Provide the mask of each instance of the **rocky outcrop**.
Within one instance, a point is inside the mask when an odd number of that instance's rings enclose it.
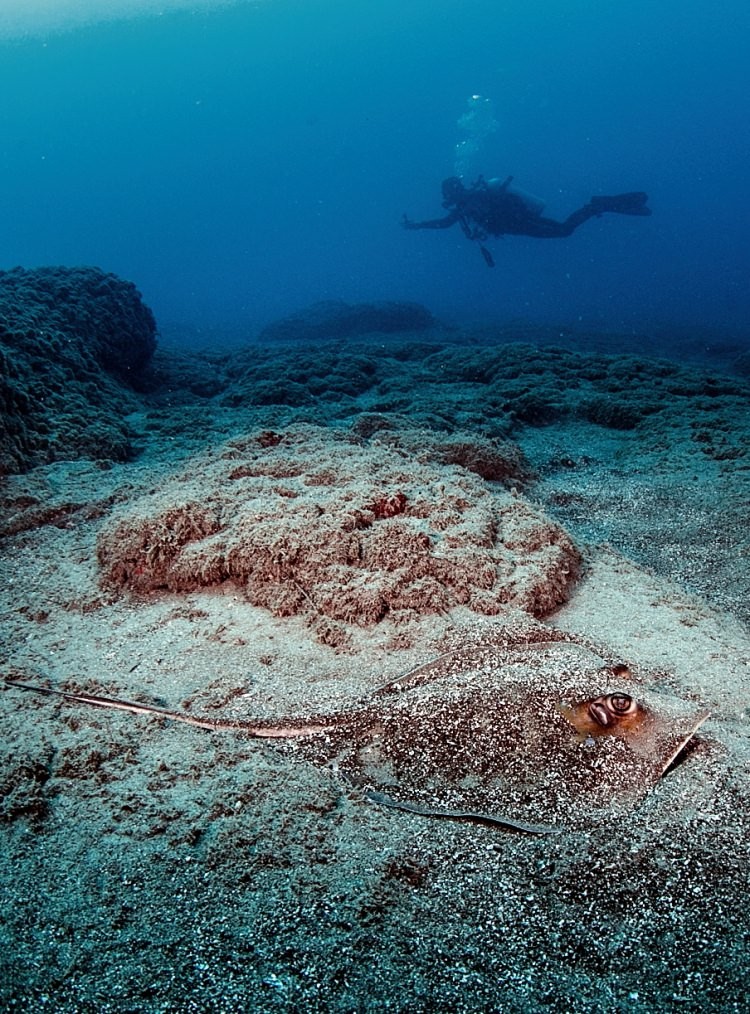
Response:
[[[390,333],[420,331],[436,326],[435,317],[424,307],[418,303],[384,301],[369,303],[348,304],[337,299],[315,303],[294,314],[269,324],[258,335],[258,341],[293,340],[307,342],[335,339],[346,339],[369,333]]]
[[[83,457],[124,460],[131,454],[130,436],[124,416],[135,407],[133,392],[156,347],[156,320],[133,284],[94,268],[49,267],[30,270],[18,268],[0,273],[0,474],[23,471],[38,464]]]

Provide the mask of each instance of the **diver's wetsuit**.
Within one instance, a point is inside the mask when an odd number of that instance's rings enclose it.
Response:
[[[450,210],[443,218],[414,222],[404,216],[401,223],[405,229],[446,229],[458,222],[467,237],[481,242],[489,236],[524,235],[536,238],[567,238],[584,222],[605,212],[644,216],[652,213],[646,206],[648,198],[644,192],[632,192],[609,197],[596,197],[561,222],[545,217],[524,197],[508,189],[512,176],[499,186],[491,186],[481,177],[467,189],[456,176],[443,181],[443,206]],[[487,264],[492,264],[491,254],[481,246]]]

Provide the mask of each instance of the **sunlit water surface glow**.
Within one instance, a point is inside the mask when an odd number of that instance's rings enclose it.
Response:
[[[108,22],[145,16],[154,17],[181,10],[197,13],[236,5],[248,0],[142,0],[64,0],[0,0],[0,39],[29,38],[43,36],[103,22]],[[252,0],[257,6],[258,0]]]

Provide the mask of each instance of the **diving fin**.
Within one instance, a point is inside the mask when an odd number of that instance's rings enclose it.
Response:
[[[612,196],[596,196],[591,199],[590,206],[597,215],[606,212],[642,216],[648,216],[652,214],[651,209],[647,208],[648,195],[643,192],[631,192]]]

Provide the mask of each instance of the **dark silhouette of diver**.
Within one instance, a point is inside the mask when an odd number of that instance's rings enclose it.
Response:
[[[467,238],[479,242],[482,254],[488,266],[494,266],[494,261],[489,250],[483,245],[488,236],[523,235],[538,238],[557,238],[568,237],[583,223],[606,212],[643,216],[651,215],[651,210],[646,205],[648,198],[644,192],[634,192],[611,196],[592,197],[590,201],[561,222],[543,216],[544,203],[510,187],[514,177],[510,176],[504,181],[494,179],[487,181],[481,176],[467,188],[458,176],[445,179],[442,184],[443,206],[449,213],[441,218],[416,222],[403,215],[402,224],[405,229],[446,229],[458,222]]]

